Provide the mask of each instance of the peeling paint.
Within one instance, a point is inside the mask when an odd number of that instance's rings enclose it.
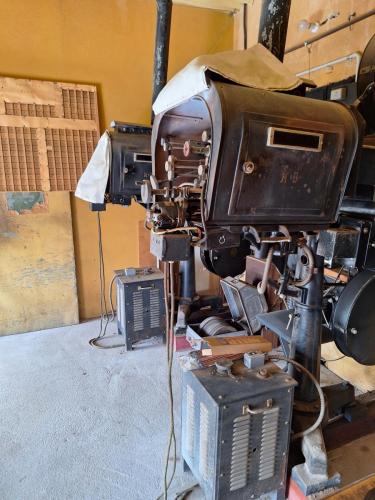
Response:
[[[11,192],[6,194],[6,200],[8,211],[8,215],[14,215],[36,213],[44,213],[48,211],[47,202],[47,195],[41,192]]]

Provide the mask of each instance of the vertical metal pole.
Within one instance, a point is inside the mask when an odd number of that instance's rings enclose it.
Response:
[[[194,247],[191,245],[190,250],[189,260],[180,262],[181,276],[181,297],[185,299],[189,299],[193,300],[196,294],[195,281],[195,262]]]
[[[244,3],[243,6],[243,39],[244,49],[245,51],[248,47],[248,7],[247,3]]]
[[[269,50],[281,61],[283,61],[285,48],[291,0],[263,0],[262,5],[259,29],[258,42],[265,46]]]
[[[171,21],[172,5],[172,0],[157,0],[157,21],[154,60],[153,89],[152,103],[154,103],[158,95],[167,82],[168,59]]]
[[[313,276],[310,282],[304,288],[304,292],[302,301],[295,304],[295,318],[293,326],[293,335],[295,335],[295,354],[294,358],[306,368],[319,382],[320,376],[321,336],[322,330],[322,306],[323,284],[324,258],[315,254],[315,268]],[[294,371],[294,376],[299,383],[296,389],[295,396],[298,401],[311,402],[317,399],[316,389],[310,378],[298,371]]]

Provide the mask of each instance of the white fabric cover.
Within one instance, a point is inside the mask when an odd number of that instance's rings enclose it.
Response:
[[[162,90],[153,105],[154,114],[158,114],[177,105],[208,88],[205,72],[209,71],[241,85],[268,90],[291,90],[299,86],[304,81],[292,73],[269,51],[262,44],[257,44],[246,50],[236,50],[201,56],[194,59],[171,79]]]
[[[103,203],[109,172],[111,157],[111,145],[110,136],[106,130],[99,140],[97,145],[87,166],[78,182],[77,187],[75,192],[75,196],[85,201],[93,203]]]
[[[158,114],[171,108],[190,98],[196,94],[208,88],[206,76],[207,71],[218,74],[230,81],[246,86],[268,90],[290,90],[297,87],[304,81],[293,74],[270,52],[260,44],[257,44],[247,50],[228,51],[209,55],[202,55],[193,60],[171,79],[160,93],[153,106],[154,113]],[[100,139],[90,160],[78,183],[75,196],[92,203],[103,203],[109,172],[111,157],[111,144],[109,135],[106,131]]]

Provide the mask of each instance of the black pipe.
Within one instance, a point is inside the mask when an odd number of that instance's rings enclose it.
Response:
[[[320,369],[322,326],[322,303],[323,285],[324,257],[315,254],[315,270],[312,279],[304,288],[302,302],[295,305],[293,329],[292,338],[295,338],[295,360],[302,364],[319,382],[320,376]],[[311,402],[317,399],[316,389],[310,378],[303,373],[293,369],[293,375],[298,382],[298,386],[295,393],[297,401]]]
[[[281,61],[283,61],[287,32],[291,0],[263,0],[262,5],[258,37],[258,42],[265,46],[269,50]]]
[[[244,3],[243,8],[243,37],[244,49],[245,51],[248,47],[248,7],[247,3]]]
[[[154,103],[158,95],[167,82],[168,59],[169,53],[170,28],[171,26],[172,0],[157,0],[157,21],[154,60],[153,89],[152,103]]]
[[[195,264],[194,247],[191,245],[190,250],[189,259],[180,263],[181,277],[181,297],[185,299],[193,300],[196,294],[195,281]]]
[[[322,33],[315,36],[309,39],[304,42],[297,44],[285,50],[285,54],[292,52],[296,50],[304,47],[313,43],[330,35],[348,27],[352,26],[357,23],[371,16],[375,15],[375,8],[363,14],[358,16],[357,16],[350,20]]]

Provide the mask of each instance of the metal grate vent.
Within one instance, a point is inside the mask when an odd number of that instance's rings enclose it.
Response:
[[[188,385],[186,391],[186,447],[186,451],[192,459],[194,455],[194,442],[195,422],[194,418],[195,396],[194,390]]]
[[[97,92],[94,86],[0,77],[0,191],[75,191],[78,180],[89,161],[99,138],[99,129],[97,105]]]
[[[133,292],[133,307],[134,327],[134,331],[138,331],[143,330],[144,326],[144,318],[143,314],[144,312],[143,307],[144,309],[143,298],[143,292],[141,291],[137,291]]]
[[[200,413],[199,448],[199,470],[200,474],[204,480],[208,480],[209,476],[209,462],[208,464],[209,456],[209,413],[208,409],[205,404],[201,402],[200,405]]]
[[[160,327],[160,290],[156,288],[155,288],[150,291],[150,326],[151,328],[155,328]]]
[[[74,190],[76,185],[94,150],[98,137],[97,132],[93,131],[58,129],[46,129],[45,133],[47,152],[49,174],[51,190]]]
[[[43,190],[43,183],[39,164],[37,131],[33,128],[15,127],[8,127],[0,126],[0,191],[39,191]]]
[[[96,94],[90,91],[70,89],[62,89],[64,117],[67,118],[89,120],[97,120],[97,113]]]
[[[251,419],[250,415],[245,415],[240,417],[235,418],[233,422],[232,441],[231,467],[230,474],[230,492],[244,487],[247,483],[248,473],[250,465],[250,439]]]
[[[47,117],[56,117],[56,113],[55,106],[46,104],[23,103],[17,102],[5,102],[5,114],[9,115],[22,116]]]
[[[278,428],[279,412],[278,406],[264,411],[262,419],[261,444],[258,480],[264,480],[273,477],[275,472],[276,452]]]

